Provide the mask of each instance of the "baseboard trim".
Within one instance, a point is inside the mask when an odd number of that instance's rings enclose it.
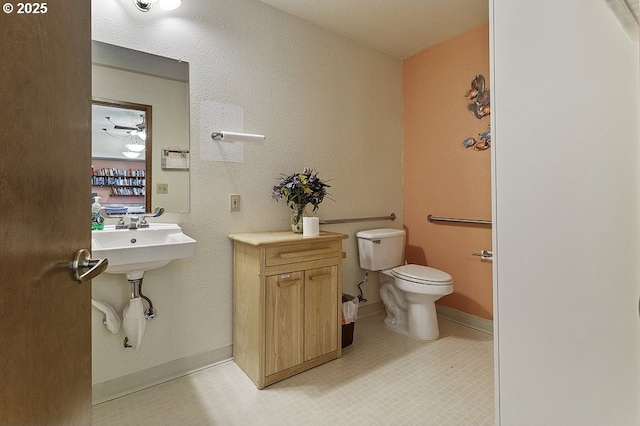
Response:
[[[493,321],[463,312],[449,307],[436,304],[436,309],[438,316],[452,321],[468,327],[488,334],[493,335]]]
[[[231,359],[233,355],[232,344],[221,348],[174,360],[167,363],[156,366],[103,382],[92,385],[92,405],[96,405],[146,388],[160,384]]]
[[[375,302],[368,304],[358,306],[358,312],[357,314],[358,318],[363,318],[377,314],[385,311],[383,302],[379,301],[380,302]]]

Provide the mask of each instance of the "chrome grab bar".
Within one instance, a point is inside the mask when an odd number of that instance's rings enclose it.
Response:
[[[441,222],[462,223],[473,224],[488,225],[492,225],[492,220],[472,219],[451,218],[443,217],[437,217],[430,214],[427,217],[427,221],[430,223]]]
[[[346,219],[326,220],[320,220],[318,224],[322,225],[332,224],[351,223],[357,222],[374,221],[388,220],[395,221],[396,217],[395,213],[392,213],[388,216],[375,217],[355,218]]]

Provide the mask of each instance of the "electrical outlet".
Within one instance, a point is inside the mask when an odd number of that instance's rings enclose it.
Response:
[[[234,195],[230,195],[230,210],[231,212],[235,212],[240,211],[240,195],[236,194],[232,194]]]
[[[168,184],[166,183],[158,183],[156,187],[156,193],[159,194],[168,194]]]

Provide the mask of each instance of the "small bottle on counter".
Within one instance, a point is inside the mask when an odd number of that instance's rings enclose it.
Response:
[[[101,209],[101,206],[99,202],[100,196],[95,195],[93,199],[91,210],[92,210],[92,221],[91,230],[102,230],[104,227],[104,219],[99,213]]]

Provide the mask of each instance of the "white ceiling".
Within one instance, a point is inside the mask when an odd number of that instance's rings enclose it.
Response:
[[[121,151],[127,151],[125,144],[131,143],[132,139],[129,132],[130,131],[114,129],[114,123],[121,126],[134,127],[141,122],[144,115],[144,111],[93,104],[92,107],[92,157],[101,158],[107,158],[126,159]],[[110,121],[105,117],[110,117]],[[108,133],[103,130],[108,129]]]
[[[260,0],[260,1],[328,29],[356,40],[398,58],[406,58],[434,45],[460,34],[489,21],[489,11],[488,0]]]

